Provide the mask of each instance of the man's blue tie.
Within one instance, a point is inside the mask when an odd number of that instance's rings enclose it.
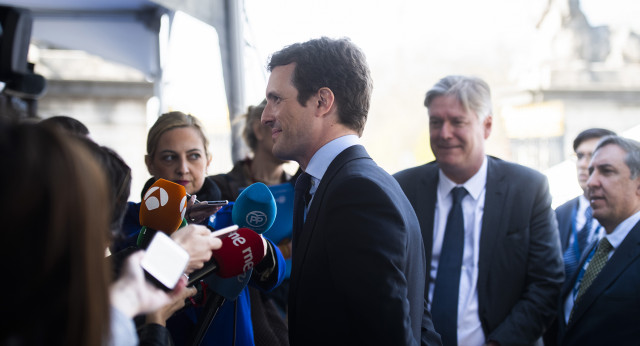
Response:
[[[593,213],[592,209],[589,205],[585,211],[585,224],[582,229],[578,233],[578,243],[580,248],[580,252],[584,251],[588,244],[588,240],[592,226],[593,222]]]
[[[441,335],[444,346],[457,345],[457,330],[459,286],[464,246],[464,219],[461,202],[467,193],[465,187],[455,187],[451,192],[453,203],[447,219],[441,254],[438,262],[438,266],[431,309],[432,316],[435,329]]]
[[[588,244],[588,240],[592,226],[593,220],[592,209],[589,205],[585,211],[585,219],[586,221],[582,229],[577,232],[577,245],[575,237],[571,234],[574,239],[574,243],[571,243],[564,253],[563,256],[565,267],[565,277],[570,278],[578,268],[580,258],[582,253]],[[572,220],[572,221],[575,226],[575,220]]]
[[[304,215],[305,209],[311,197],[309,193],[311,185],[311,175],[304,172],[299,175],[296,181],[294,192],[293,229],[293,233],[292,242],[295,242],[302,230],[304,222]]]

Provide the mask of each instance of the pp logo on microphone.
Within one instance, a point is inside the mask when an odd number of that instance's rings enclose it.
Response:
[[[263,226],[267,223],[267,215],[263,212],[258,210],[256,211],[252,211],[247,214],[246,218],[246,222],[250,228],[259,228]]]

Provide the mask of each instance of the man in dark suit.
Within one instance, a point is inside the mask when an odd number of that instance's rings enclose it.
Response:
[[[579,270],[566,280],[562,291],[560,308],[558,312],[558,344],[563,345],[637,345],[640,341],[640,253],[640,143],[622,137],[610,136],[604,138],[598,143],[589,166],[590,175],[587,184],[587,196],[593,209],[593,214],[606,231],[605,235],[599,242],[595,242],[583,254],[579,264]]]
[[[288,318],[290,345],[395,345],[440,344],[440,340],[432,325],[424,296],[425,287],[426,263],[418,219],[396,181],[375,164],[359,141],[368,113],[372,84],[368,67],[360,49],[347,39],[336,40],[322,38],[289,46],[273,54],[268,66],[271,73],[266,90],[267,102],[261,121],[272,128],[273,152],[278,158],[297,161],[304,171],[296,183],[296,200],[306,200],[294,207],[294,225]]]
[[[563,204],[556,209],[556,213],[565,266],[565,278],[570,277],[576,269],[580,258],[580,255],[589,244],[595,240],[599,240],[604,233],[597,221],[593,219],[592,212],[588,201],[585,196],[586,192],[586,183],[589,176],[588,171],[588,165],[591,159],[595,147],[598,141],[603,137],[616,134],[614,132],[606,129],[598,128],[591,128],[581,132],[573,142],[573,147],[576,157],[576,166],[578,182],[583,192],[583,194]]]
[[[442,79],[427,93],[425,103],[429,113],[430,143],[437,161],[399,172],[395,175],[417,214],[423,235],[427,260],[432,265],[426,279],[429,302],[436,331],[441,334],[444,345],[524,345],[536,343],[553,319],[563,277],[562,261],[555,217],[550,206],[551,199],[546,178],[534,170],[485,155],[484,143],[490,134],[492,122],[489,86],[479,78],[463,76],[449,76]],[[459,200],[457,191],[463,191]]]

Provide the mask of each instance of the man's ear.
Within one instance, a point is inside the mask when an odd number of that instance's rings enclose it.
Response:
[[[492,115],[490,114],[488,115],[487,115],[483,122],[484,136],[484,137],[486,140],[489,136],[491,132],[492,128]]]
[[[335,97],[332,91],[328,87],[323,87],[318,90],[317,95],[317,109],[322,116],[331,112],[334,105]]]

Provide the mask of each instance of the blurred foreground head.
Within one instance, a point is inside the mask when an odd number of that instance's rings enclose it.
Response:
[[[106,181],[103,171],[84,146],[74,138],[59,130],[33,124],[9,124],[0,128],[0,177],[3,187],[0,196],[0,217],[3,221],[3,236],[0,254],[0,271],[13,290],[0,298],[1,323],[0,344],[100,345],[107,334],[109,322],[108,277],[104,253],[111,212]]]

